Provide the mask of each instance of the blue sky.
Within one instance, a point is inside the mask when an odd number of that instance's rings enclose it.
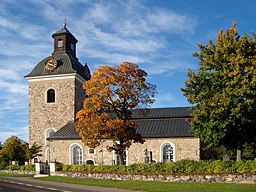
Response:
[[[192,53],[198,51],[196,43],[206,44],[208,39],[215,39],[216,35],[220,28],[226,29],[231,26],[233,21],[237,21],[237,27],[240,34],[255,32],[256,24],[256,4],[254,0],[147,0],[65,0],[58,1],[47,0],[1,0],[0,7],[0,114],[0,142],[4,142],[8,137],[15,135],[28,142],[28,112],[27,95],[28,85],[24,75],[28,74],[39,61],[53,53],[53,40],[50,36],[62,27],[64,16],[67,20],[67,27],[78,40],[77,49],[77,56],[82,64],[87,63],[93,73],[99,65],[117,65],[124,61],[128,61],[136,63],[149,74],[148,81],[156,85],[158,93],[155,104],[151,107],[166,107],[189,106],[179,89],[184,86],[184,82],[187,78],[186,73],[188,68],[197,70],[197,60],[192,57]]]

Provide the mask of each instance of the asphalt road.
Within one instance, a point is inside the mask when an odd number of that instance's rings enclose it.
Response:
[[[33,180],[35,179],[24,177],[6,177],[0,176],[0,192],[130,192],[132,191],[112,188],[106,188],[89,186],[72,184],[62,183],[53,182],[47,181]]]

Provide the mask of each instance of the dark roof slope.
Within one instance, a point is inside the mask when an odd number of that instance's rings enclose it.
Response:
[[[67,35],[72,36],[75,40],[77,43],[77,40],[74,36],[66,27],[65,25],[63,28],[57,31],[53,34],[52,35],[53,39],[55,36],[63,35]]]
[[[81,139],[78,133],[76,132],[75,127],[75,126],[74,122],[69,122],[65,125],[54,134],[48,138],[52,139]]]
[[[45,62],[52,56],[47,57],[38,63],[34,69],[27,75],[24,77],[32,77],[49,75],[66,74],[73,73],[77,73],[86,80],[89,80],[90,78],[90,71],[87,65],[83,66],[77,59],[73,58],[70,54],[63,52],[61,53],[53,53],[53,57],[57,62],[57,67],[55,70],[51,71],[49,71],[45,69]]]
[[[133,110],[133,119],[139,119],[164,118],[178,118],[182,117],[182,118],[191,116],[190,108],[188,107],[174,107],[172,108],[157,108],[139,109]]]
[[[133,116],[133,120],[137,122],[138,124],[137,132],[140,133],[143,138],[159,138],[182,137],[191,137],[193,136],[190,131],[191,129],[190,125],[187,119],[191,117],[190,110],[189,112],[190,107],[180,107],[178,108],[155,108],[144,110],[146,111],[140,110],[135,110]],[[80,139],[79,135],[76,131],[74,122],[68,122],[67,124],[50,137],[50,139]],[[143,111],[143,116],[142,114]]]

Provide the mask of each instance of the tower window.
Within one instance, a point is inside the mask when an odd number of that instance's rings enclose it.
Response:
[[[59,48],[57,49],[62,48],[63,48],[63,41],[64,40],[60,39],[59,38],[57,46]]]
[[[70,44],[71,50],[75,51],[74,50],[74,44],[72,43]]]
[[[49,89],[47,92],[47,103],[55,103],[55,90],[53,89]]]

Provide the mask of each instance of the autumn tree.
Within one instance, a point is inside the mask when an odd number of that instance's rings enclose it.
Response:
[[[141,135],[136,132],[137,124],[131,120],[132,114],[132,109],[141,108],[145,108],[154,102],[153,98],[156,92],[155,90],[155,86],[146,82],[147,73],[143,70],[139,68],[137,64],[125,62],[113,67],[107,66],[101,66],[93,73],[91,79],[83,84],[83,87],[86,92],[87,97],[84,101],[83,109],[78,112],[76,116],[76,129],[81,137],[84,144],[93,148],[97,147],[101,143],[102,139],[110,139],[114,142],[112,146],[107,146],[109,151],[115,151],[115,153],[119,155],[121,163],[124,164],[125,154],[125,150],[129,148],[132,143],[143,143],[144,141],[141,137]]]
[[[193,104],[192,111],[193,118],[191,122],[194,134],[207,144],[209,148],[222,145],[228,148],[233,149],[237,149],[237,160],[241,160],[241,154],[242,146],[246,143],[256,144],[256,47],[255,34],[250,37],[246,34],[239,36],[234,22],[231,28],[224,32],[220,30],[214,43],[211,39],[206,45],[198,44],[200,52],[192,54],[199,60],[199,67],[196,73],[189,69],[187,74],[189,78],[185,83],[185,88],[181,89],[190,103]]]

